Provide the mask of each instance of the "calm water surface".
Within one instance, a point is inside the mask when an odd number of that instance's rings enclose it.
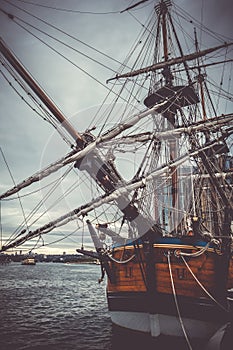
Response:
[[[112,326],[107,309],[105,290],[105,283],[99,285],[100,270],[99,266],[86,264],[74,265],[47,263],[38,263],[34,266],[23,266],[18,263],[12,263],[7,266],[0,266],[0,350],[7,350],[79,350],[100,350],[104,349],[111,350],[139,349],[143,350],[188,349],[184,341],[175,343],[167,338],[156,340],[146,335],[140,335],[128,331],[124,331]]]

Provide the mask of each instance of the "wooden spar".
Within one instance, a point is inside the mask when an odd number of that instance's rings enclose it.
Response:
[[[114,138],[118,135],[122,133],[123,131],[128,129],[147,116],[151,113],[156,113],[156,110],[165,103],[161,103],[156,106],[141,113],[134,115],[129,119],[128,119],[126,123],[122,123],[104,133],[104,134],[100,136],[94,141],[87,145],[81,150],[78,151],[76,150],[67,155],[56,162],[45,168],[39,172],[31,176],[25,180],[4,193],[0,195],[0,199],[7,197],[17,192],[21,189],[27,186],[36,181],[38,181],[63,167],[64,166],[71,163],[82,159],[95,150],[99,144],[106,142]]]
[[[162,2],[161,3],[162,29],[163,39],[163,43],[164,59],[167,63],[168,59],[168,43],[167,22],[167,16],[168,10],[166,5]],[[175,167],[171,169],[171,189],[172,203],[172,207],[175,208],[177,202],[178,190],[178,179],[177,168]],[[171,140],[169,141],[170,155],[170,160],[172,161],[177,158],[176,141],[172,140]],[[172,79],[173,79],[172,75],[170,71],[170,67],[165,66],[167,72],[161,73],[164,75],[165,79],[166,86],[172,86]],[[162,114],[169,120],[173,120],[174,116],[173,117],[173,112],[168,109],[167,111]]]
[[[226,59],[228,60],[224,60],[210,63],[207,64],[203,64],[194,66],[190,66],[189,69],[192,70],[202,68],[211,67],[215,65],[228,63],[229,62],[233,62],[233,59]],[[177,69],[173,70],[173,73],[176,73],[184,71],[186,69]]]
[[[150,66],[130,72],[124,74],[118,75],[112,78],[108,79],[108,82],[112,80],[136,76],[143,73],[146,73],[167,67],[177,64],[186,62],[187,61],[193,60],[199,57],[202,57],[208,54],[223,48],[229,47],[229,46],[233,45],[233,41],[232,43],[225,43],[222,45],[211,48],[197,52],[171,59],[162,62],[156,63]]]
[[[109,259],[107,255],[103,253],[104,249],[103,243],[99,238],[95,230],[90,221],[91,220],[87,220],[86,222],[92,239],[97,253],[98,253],[98,259],[99,259],[101,264],[102,276],[100,282],[103,280],[104,275],[104,271],[106,271],[109,279],[113,284],[115,282],[114,275],[112,269],[110,269],[109,263]]]
[[[166,17],[167,12],[167,8],[165,7],[166,10],[164,11],[163,9],[162,14],[162,26],[163,40],[164,46],[163,44],[164,50],[164,60],[167,61],[168,59],[168,51],[167,34]]]
[[[40,99],[54,116],[61,124],[62,126],[77,143],[78,146],[83,146],[84,140],[82,137],[74,128],[68,121],[64,115],[51,100],[42,89],[35,81],[32,77],[26,70],[15,56],[6,45],[2,38],[0,38],[0,51],[6,59],[12,66],[15,70],[28,85]]]
[[[128,7],[120,12],[121,13],[123,13],[132,9],[145,2],[149,0],[142,0],[140,1],[135,4],[133,4],[133,5]]]
[[[134,135],[124,136],[120,139],[120,141],[128,144],[138,142],[145,142],[153,139],[159,141],[173,137],[178,136],[182,133],[187,133],[188,134],[211,128],[213,132],[217,132],[224,124],[230,124],[233,120],[233,114],[228,114],[219,116],[212,118],[206,120],[208,121],[201,121],[191,124],[187,127],[179,127],[175,129],[167,130],[163,132],[151,133],[143,133]],[[88,146],[89,150],[88,151],[86,146],[82,151],[76,152],[73,151],[57,161],[51,164],[47,167],[32,175],[4,193],[0,194],[0,199],[6,198],[15,193],[37,181],[38,181],[48,176],[58,170],[64,166],[84,157],[95,148],[95,147],[103,142],[110,141],[106,134],[104,139],[102,136],[94,142]],[[118,129],[118,132],[116,132],[114,137],[120,134],[120,129]],[[227,134],[229,129],[227,129]]]
[[[178,47],[181,55],[183,57],[184,55],[181,45],[176,32],[175,27],[170,13],[169,10],[167,14],[172,28]],[[188,79],[188,80],[191,85],[191,79],[189,71],[189,68],[187,62],[185,62],[187,61],[183,62],[184,66],[184,68],[186,72]]]
[[[200,88],[201,102],[202,107],[203,119],[206,120],[207,118],[205,104],[204,94],[203,83],[203,75],[201,73],[201,69],[199,65],[199,58],[197,59],[198,67],[198,80]],[[198,45],[196,30],[194,31],[195,37],[195,41],[196,51],[199,52],[200,52]]]
[[[30,231],[26,236],[21,237],[17,239],[13,242],[6,246],[2,247],[1,251],[5,251],[8,249],[13,248],[22,244],[28,240],[34,238],[51,231],[56,227],[61,226],[67,223],[72,220],[76,219],[80,216],[86,216],[90,212],[96,208],[104,204],[109,203],[121,197],[125,196],[129,193],[134,191],[139,188],[145,186],[146,181],[151,181],[152,179],[165,173],[171,169],[171,167],[176,167],[183,163],[191,157],[194,157],[208,149],[218,143],[220,141],[215,141],[209,145],[185,154],[179,157],[174,161],[159,167],[146,176],[136,181],[131,181],[127,184],[124,183],[122,186],[115,190],[111,193],[106,194],[95,199],[81,207],[77,208],[55,220],[50,222],[42,227],[39,228],[34,231]],[[141,223],[144,228],[147,223],[142,215],[140,215]],[[233,209],[233,204],[229,199],[228,205],[231,210]],[[149,233],[149,225],[144,232],[148,230]],[[132,205],[130,209],[133,209]]]

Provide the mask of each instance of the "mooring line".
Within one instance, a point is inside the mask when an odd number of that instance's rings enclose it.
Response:
[[[172,273],[171,264],[170,255],[170,251],[168,251],[167,260],[168,258],[169,271],[171,280],[171,284],[174,298],[175,303],[181,327],[187,343],[190,350],[192,350],[192,347],[185,329],[183,321],[181,316],[177,299],[175,287],[173,278]]]
[[[181,254],[181,257],[184,263],[191,274],[195,280],[198,284],[209,297],[212,300],[221,308],[226,312],[229,312],[229,310],[227,309],[214,298],[206,289],[198,279],[193,272],[183,256]]]

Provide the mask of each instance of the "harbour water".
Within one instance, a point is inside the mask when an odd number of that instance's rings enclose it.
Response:
[[[11,263],[0,267],[0,350],[7,350],[92,350],[124,350],[129,349],[158,350],[170,348],[183,349],[189,349],[184,341],[176,341],[165,338],[157,340],[145,335],[137,334],[117,328],[112,326],[108,313],[105,293],[106,283],[99,284],[100,270],[99,266],[90,264],[38,263],[34,266],[23,266],[19,263]]]

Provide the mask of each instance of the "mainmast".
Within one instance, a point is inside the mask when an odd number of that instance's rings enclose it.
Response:
[[[168,46],[167,20],[168,16],[168,8],[171,4],[170,1],[164,1],[162,0],[160,4],[160,12],[162,28],[163,44],[164,61],[167,62],[169,57]],[[171,192],[172,202],[171,204],[174,209],[177,204],[178,194],[178,175],[177,170],[174,166],[171,170]],[[165,87],[172,89],[173,83],[173,76],[170,69],[170,66],[168,66],[163,69],[162,74],[165,79]],[[161,114],[169,121],[168,128],[172,128],[175,123],[175,111],[173,108],[169,108]],[[170,160],[172,161],[177,158],[176,139],[169,140],[170,156]]]
[[[200,88],[201,102],[203,117],[204,120],[208,119],[207,118],[205,103],[204,94],[204,86],[203,88],[204,79],[203,74],[201,72],[200,64],[199,60],[199,56],[197,59],[198,67],[198,81]],[[199,52],[199,50],[197,38],[196,29],[194,33],[195,35],[195,43],[196,51]]]
[[[164,54],[164,61],[166,62],[168,59],[168,50],[167,33],[167,27],[166,23],[167,19],[166,18],[168,10],[167,4],[171,5],[170,4],[170,2],[168,0],[166,3],[163,1],[162,0],[159,8],[160,10],[160,14],[162,18],[161,24],[162,23],[163,42]]]

